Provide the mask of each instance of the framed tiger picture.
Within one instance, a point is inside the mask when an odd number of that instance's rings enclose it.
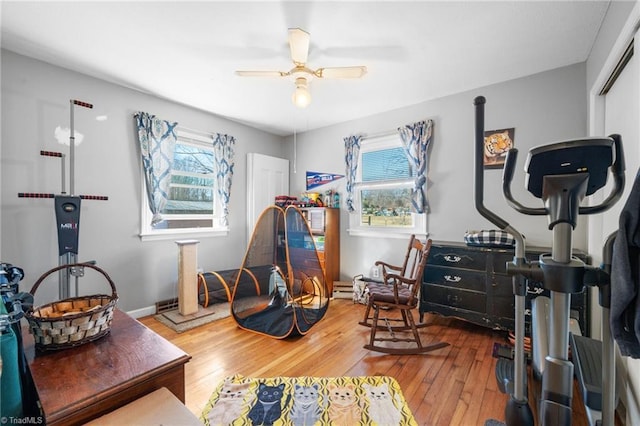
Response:
[[[507,153],[514,145],[515,128],[508,128],[506,129],[502,129],[485,131],[484,138],[484,169],[499,169],[504,167]]]

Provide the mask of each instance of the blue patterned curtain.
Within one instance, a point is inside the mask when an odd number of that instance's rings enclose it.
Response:
[[[410,163],[416,169],[416,175],[413,189],[412,190],[412,211],[415,213],[424,213],[428,211],[428,203],[426,191],[427,173],[427,151],[432,138],[433,120],[425,120],[398,128],[398,130],[405,152]]]
[[[346,187],[347,195],[345,201],[349,212],[357,211],[354,205],[354,187],[356,180],[359,153],[362,136],[360,135],[355,135],[344,138],[345,148],[346,178],[347,177]]]
[[[138,132],[138,137],[141,150],[141,157],[144,170],[149,206],[153,216],[151,226],[157,225],[163,220],[161,214],[168,200],[169,185],[171,178],[171,170],[173,162],[175,145],[177,140],[175,129],[178,123],[166,121],[144,112],[137,112],[135,116]]]
[[[234,154],[235,138],[229,135],[217,134],[213,136],[213,141],[216,183],[217,191],[220,198],[223,211],[221,218],[221,225],[228,226],[228,218],[229,212],[228,208],[233,174],[234,162]]]

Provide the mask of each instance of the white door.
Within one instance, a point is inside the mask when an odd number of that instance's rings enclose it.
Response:
[[[247,242],[251,237],[256,221],[264,209],[269,206],[274,204],[275,195],[287,195],[289,192],[289,161],[285,159],[254,153],[247,153]]]

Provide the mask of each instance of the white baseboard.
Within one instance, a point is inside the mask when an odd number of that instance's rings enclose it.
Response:
[[[127,314],[134,318],[139,318],[156,314],[156,309],[155,305],[151,306],[150,306],[130,311],[127,312]]]

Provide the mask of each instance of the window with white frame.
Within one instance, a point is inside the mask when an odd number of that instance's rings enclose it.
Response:
[[[350,234],[370,235],[381,234],[385,235],[398,234],[426,234],[426,214],[413,213],[411,208],[412,200],[412,194],[416,173],[415,169],[407,158],[398,133],[394,133],[385,136],[372,138],[366,138],[361,141],[354,195],[354,205],[357,210],[350,215]]]
[[[221,226],[221,215],[222,211],[216,186],[214,149],[212,143],[212,136],[184,130],[178,127],[176,131],[177,140],[175,146],[167,201],[160,213],[163,220],[155,224],[151,224],[153,215],[149,207],[145,188],[143,188],[142,225],[142,237],[152,237],[172,236],[192,233],[196,234],[209,233],[213,234],[226,232],[227,226]],[[146,179],[142,179],[144,186]]]

